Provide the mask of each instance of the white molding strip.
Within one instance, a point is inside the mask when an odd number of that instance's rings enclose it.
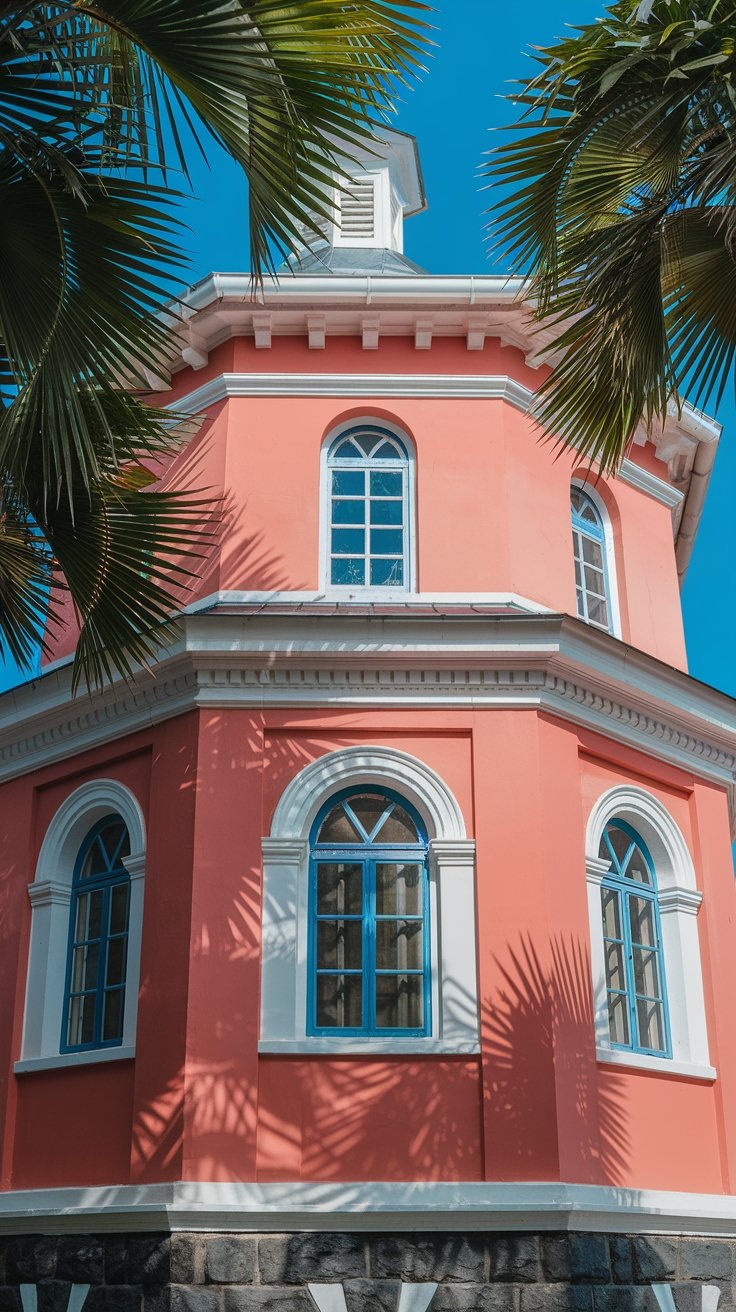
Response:
[[[168,408],[183,413],[193,414],[227,398],[276,396],[283,397],[429,397],[499,399],[507,401],[523,412],[528,410],[533,394],[532,390],[506,375],[486,375],[303,373],[286,373],[273,371],[266,373],[223,373],[169,404]]]
[[[29,1058],[18,1060],[13,1067],[14,1073],[20,1075],[34,1072],[101,1064],[135,1059],[135,1046],[122,1046],[117,1048],[67,1053],[58,1053],[52,1056]]]
[[[617,477],[626,484],[649,495],[672,510],[676,510],[682,503],[685,495],[683,491],[671,485],[629,459],[625,457],[618,471]]]
[[[658,1074],[664,1078],[684,1078],[712,1083],[717,1079],[717,1070],[709,1065],[704,1065],[626,1051],[603,1046],[599,1046],[596,1050],[597,1062]]]
[[[461,607],[492,606],[511,608],[537,615],[551,615],[555,613],[548,607],[515,593],[499,592],[414,592],[390,593],[385,589],[358,589],[346,599],[344,588],[339,594],[332,591],[306,590],[246,591],[226,590],[210,594],[186,607],[182,613],[192,615],[220,606],[258,605],[272,608],[280,606],[321,605],[329,609],[347,603],[351,606],[378,604],[401,607],[408,612],[436,605]]]
[[[429,1182],[285,1182],[272,1183],[180,1182],[165,1184],[95,1186],[0,1193],[0,1233],[46,1233],[153,1230],[262,1233],[305,1231],[335,1232],[410,1231],[430,1226],[432,1230],[533,1232],[553,1230],[736,1237],[736,1196],[565,1183]]]

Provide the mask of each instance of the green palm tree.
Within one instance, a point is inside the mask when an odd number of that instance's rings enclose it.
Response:
[[[554,368],[539,392],[538,417],[548,429],[610,469],[617,467],[642,416],[649,427],[658,423],[688,388],[695,403],[718,400],[733,376],[736,335],[736,6],[729,0],[619,0],[597,22],[534,54],[539,68],[510,98],[523,110],[513,138],[490,154],[487,179],[504,190],[493,211],[491,228],[511,265],[529,275],[528,294],[535,299],[542,323],[555,328]]]
[[[198,498],[155,487],[157,462],[168,458],[181,438],[171,416],[146,405],[136,396],[165,359],[167,327],[159,312],[183,274],[172,177],[188,182],[186,150],[215,138],[241,164],[248,179],[252,268],[259,271],[292,246],[300,224],[314,224],[325,210],[324,183],[330,167],[330,139],[358,143],[371,133],[374,118],[389,109],[392,89],[415,74],[427,39],[420,0],[253,0],[72,0],[54,4],[18,0],[3,6],[0,26],[0,655],[27,664],[37,648],[39,621],[50,591],[49,624],[61,623],[60,591],[67,590],[82,626],[74,672],[91,686],[152,657],[212,531],[214,509]]]

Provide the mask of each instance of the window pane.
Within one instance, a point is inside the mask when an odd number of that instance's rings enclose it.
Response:
[[[389,799],[382,795],[365,794],[354,796],[348,799],[348,805],[363,828],[366,839],[370,838],[381,817],[392,805]]]
[[[585,620],[586,616],[584,596],[581,590],[577,590],[577,616]]]
[[[401,525],[403,521],[403,500],[371,500],[370,505],[370,522],[374,525]]]
[[[371,529],[370,540],[370,550],[372,554],[389,555],[401,555],[403,551],[404,534],[402,529]]]
[[[586,564],[585,569],[585,587],[588,592],[602,598],[605,596],[605,589],[604,576],[602,572]]]
[[[317,969],[339,969],[360,970],[362,966],[362,921],[319,921],[317,925]]]
[[[396,844],[415,843],[419,840],[416,824],[404,808],[397,804],[386,819],[375,837],[376,842]]]
[[[319,914],[335,915],[346,914],[362,914],[363,891],[362,887],[363,869],[361,864],[332,863],[320,863],[317,870],[317,909]]]
[[[656,940],[653,902],[649,899],[632,896],[628,898],[629,904],[629,914],[632,942],[648,946],[656,946]]]
[[[587,600],[588,618],[591,622],[605,628],[608,628],[608,611],[606,602],[601,599],[588,596]]]
[[[582,536],[583,559],[587,565],[592,565],[599,571],[603,572],[603,560],[602,545],[598,542],[586,536]]]
[[[370,472],[370,492],[372,496],[383,496],[400,497],[403,492],[403,476],[401,472],[392,472],[385,470],[375,470]]]
[[[108,945],[106,979],[106,986],[112,986],[119,985],[125,982],[127,950],[127,936],[110,940]]]
[[[77,896],[76,905],[75,924],[74,935],[75,941],[83,941],[88,937],[87,930],[89,906],[89,894],[81,894]]]
[[[618,943],[605,943],[606,981],[609,988],[620,990],[626,990],[626,983],[623,946]]]
[[[359,445],[350,437],[341,442],[334,450],[331,455],[331,459],[362,459],[365,453]]]
[[[69,1046],[79,1046],[91,1043],[94,1037],[94,1030],[96,999],[95,995],[84,997],[72,998],[70,1002],[67,1042]]]
[[[124,933],[127,929],[129,890],[129,886],[127,882],[123,884],[119,884],[111,890],[110,934]]]
[[[637,999],[637,1020],[639,1032],[639,1046],[665,1052],[666,1046],[664,1035],[663,1008],[661,1002],[651,1002],[644,999]]]
[[[394,444],[384,441],[381,445],[372,451],[372,458],[383,460],[402,461],[403,457]]]
[[[334,496],[363,496],[365,492],[365,473],[361,470],[334,470],[332,477],[332,490]]]
[[[639,883],[652,886],[652,879],[649,865],[643,852],[638,844],[634,844],[628,863],[624,872],[627,878]]]
[[[419,920],[381,920],[376,923],[376,967],[380,970],[421,970],[423,966],[423,922]]]
[[[361,528],[332,528],[332,551],[333,555],[346,554],[356,554],[365,552],[365,530]]]
[[[318,843],[330,843],[336,846],[363,842],[362,837],[353,822],[347,814],[343,803],[341,802],[330,811],[323,822],[318,835]]]
[[[378,915],[422,915],[423,890],[421,875],[422,866],[415,864],[390,863],[378,863],[376,867],[376,910]]]
[[[363,586],[365,579],[365,562],[363,558],[355,558],[344,557],[332,559],[331,580],[333,584]]]
[[[371,563],[371,584],[375,586],[403,586],[403,560],[373,559]]]
[[[125,990],[121,988],[106,993],[104,999],[102,1037],[103,1041],[113,1041],[122,1039]]]
[[[123,840],[127,839],[126,829],[122,821],[115,821],[104,827],[100,835],[100,840],[107,855],[108,868],[112,869],[129,850],[129,843]]]
[[[620,994],[608,994],[609,1030],[611,1042],[616,1044],[629,1045],[630,1043],[628,1005],[626,997]]]
[[[633,841],[627,833],[614,824],[609,824],[606,828],[603,841],[605,850],[602,845],[601,855],[610,857],[612,851],[621,870],[625,869],[627,857]]]
[[[99,944],[95,943],[74,948],[72,963],[71,992],[79,992],[96,988],[97,982],[99,959]]]
[[[423,975],[378,975],[376,979],[376,1023],[378,1028],[406,1029],[423,1027]]]
[[[620,896],[615,890],[603,886],[601,890],[603,925],[604,938],[621,939]]]
[[[656,951],[634,948],[633,955],[634,976],[636,993],[647,997],[656,999],[661,996],[659,977],[658,955]]]
[[[83,880],[106,874],[108,870],[108,864],[103,846],[98,835],[93,841],[85,857],[80,875]]]
[[[318,975],[316,984],[317,996],[316,1019],[318,1027],[360,1028],[362,1024],[362,977],[358,975],[337,975]]]
[[[365,500],[333,500],[332,507],[332,523],[340,525],[363,525],[365,521]]]

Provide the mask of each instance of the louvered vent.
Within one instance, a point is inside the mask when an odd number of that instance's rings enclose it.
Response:
[[[343,240],[351,239],[373,240],[375,235],[374,200],[374,180],[366,180],[353,183],[350,187],[342,191],[340,199],[340,232]]]

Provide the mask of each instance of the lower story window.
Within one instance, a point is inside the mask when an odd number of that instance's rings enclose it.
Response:
[[[423,1036],[431,1032],[430,997],[427,843],[417,818],[401,797],[385,792],[362,790],[333,797],[316,821],[311,849],[308,1033],[315,1034]]]

